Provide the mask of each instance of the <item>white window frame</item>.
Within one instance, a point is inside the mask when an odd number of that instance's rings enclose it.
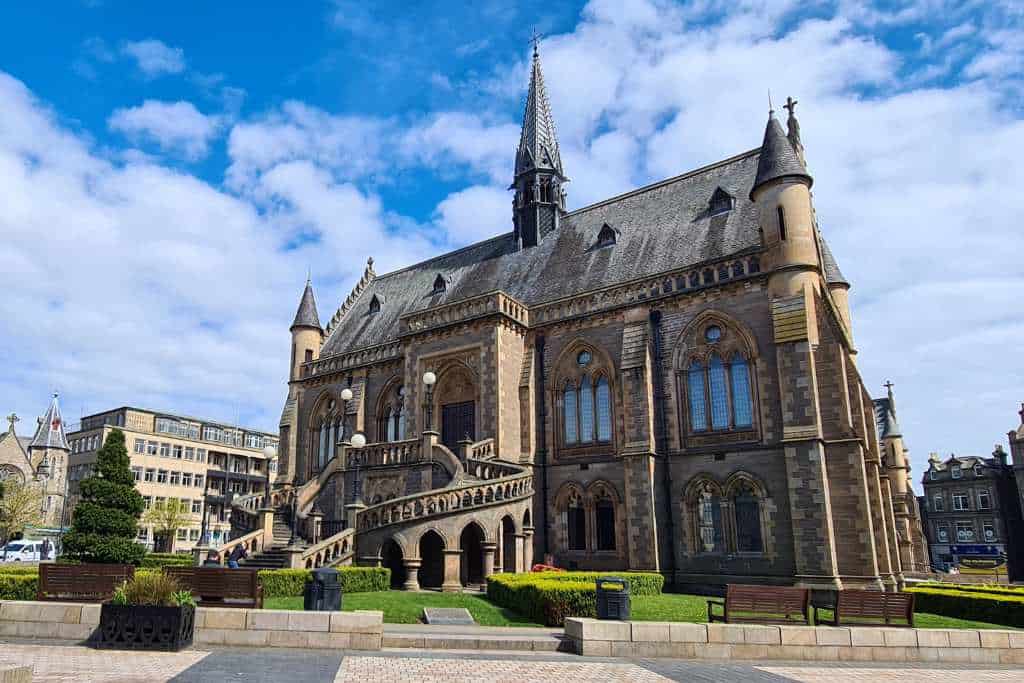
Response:
[[[991,492],[987,489],[983,489],[978,491],[978,510],[991,510]],[[984,505],[982,502],[982,498],[984,495],[985,501]]]
[[[952,495],[952,511],[966,511],[970,510],[970,497],[968,494],[961,492],[954,492]]]
[[[955,535],[958,543],[969,543],[975,541],[975,532],[973,523],[966,521],[959,521],[954,523]],[[964,532],[969,532],[969,536],[965,534],[961,534],[962,530]]]
[[[960,465],[951,465],[951,475],[952,479],[958,479],[962,478],[962,470]]]
[[[936,531],[937,541],[940,543],[949,543],[949,528],[947,524],[943,524],[936,527]]]
[[[997,539],[994,522],[992,521],[985,521],[982,523],[983,537],[986,542],[993,542]]]
[[[933,512],[944,512],[944,498],[941,493],[937,493],[933,495]]]

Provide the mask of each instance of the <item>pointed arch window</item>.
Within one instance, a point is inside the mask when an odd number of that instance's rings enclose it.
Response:
[[[563,443],[567,446],[571,446],[595,443],[609,443],[612,439],[612,403],[609,382],[605,376],[599,375],[594,382],[590,375],[584,374],[578,386],[572,382],[567,382],[562,392]]]
[[[447,283],[444,277],[440,274],[438,274],[435,279],[433,285],[433,294],[440,294],[445,292],[446,290]]]
[[[700,492],[696,505],[697,538],[699,543],[699,551],[706,553],[719,553],[724,551],[724,536],[722,524],[721,505],[721,499],[717,492],[706,486]]]
[[[761,502],[749,485],[743,485],[733,500],[736,534],[736,550],[740,552],[757,553],[764,552],[761,525]]]
[[[609,225],[605,223],[600,230],[598,234],[596,245],[599,248],[614,245],[617,239],[616,231]]]
[[[732,383],[732,404],[735,426],[739,428],[751,427],[753,422],[752,415],[752,401],[749,372],[747,361],[737,352],[733,357],[730,366],[730,375]]]
[[[568,550],[586,550],[586,514],[582,499],[578,494],[574,494],[569,498],[566,514],[568,545]]]
[[[369,314],[375,314],[379,312],[381,308],[381,300],[376,296],[378,295],[373,295],[370,301],[368,308]]]
[[[737,349],[736,332],[730,332],[724,324],[713,322],[694,332],[696,348],[685,373],[686,402],[690,431],[698,432],[734,430],[749,430],[754,428],[753,391],[753,374],[749,358],[744,352]]]
[[[577,397],[577,390],[575,386],[568,384],[565,389],[563,395],[564,425],[564,440],[567,445],[574,445],[578,443],[579,439]]]
[[[691,426],[694,431],[707,431],[706,397],[704,389],[705,383],[704,367],[699,361],[695,360],[690,364],[688,375],[689,395]]]
[[[616,550],[615,503],[606,492],[602,491],[598,495],[595,503],[596,549],[600,551],[611,551]]]
[[[726,429],[729,425],[729,411],[726,384],[726,374],[725,367],[720,357],[716,354],[712,354],[709,362],[708,379],[710,392],[711,414],[712,429]]]

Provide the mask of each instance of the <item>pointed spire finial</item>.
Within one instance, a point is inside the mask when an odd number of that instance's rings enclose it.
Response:
[[[537,31],[536,27],[534,27],[531,38],[531,40],[533,51],[533,55],[535,58],[539,56],[539,42],[545,36]]]
[[[564,177],[554,122],[549,103],[540,61],[538,47],[540,34],[534,33],[534,47],[529,86],[524,111],[521,136],[517,151],[515,166],[515,177],[525,172],[541,169],[555,171],[559,176]]]
[[[771,92],[769,87],[768,91],[769,111],[769,117],[772,117],[775,113],[772,101]]]
[[[7,416],[7,420],[10,426],[8,430],[12,433],[16,432],[15,431],[15,427],[16,423],[20,421],[20,419],[17,414],[12,412],[11,414]]]
[[[307,284],[311,284],[311,266],[307,266]]]
[[[1024,424],[1024,402],[1022,402],[1021,405],[1021,410],[1017,412],[1021,418],[1021,422],[1023,426]]]

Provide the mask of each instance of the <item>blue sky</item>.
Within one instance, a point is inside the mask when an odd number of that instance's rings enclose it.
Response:
[[[289,324],[308,268],[312,270],[323,320],[329,318],[373,255],[379,273],[510,229],[508,186],[526,82],[530,34],[537,30],[574,208],[751,148],[761,141],[769,88],[777,98],[797,96],[821,225],[850,281],[860,369],[876,396],[884,379],[895,381],[903,429],[918,473],[930,451],[983,454],[1017,424],[1016,408],[1024,396],[1024,328],[1019,311],[1024,244],[1017,223],[1022,212],[1024,20],[1019,2],[698,2],[594,0],[588,3],[488,2],[137,3],[96,0],[7,4],[0,12],[0,346],[3,407],[26,416],[43,411],[50,390],[61,389],[69,418],[126,403],[204,415],[273,430],[284,397]]]

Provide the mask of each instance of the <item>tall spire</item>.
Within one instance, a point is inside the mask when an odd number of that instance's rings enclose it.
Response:
[[[312,327],[317,329],[321,329],[311,282],[308,278],[299,304],[294,321],[291,328],[300,327]]]
[[[517,152],[515,167],[515,176],[537,169],[551,170],[564,177],[553,117],[548,99],[541,66],[537,42],[535,38],[533,48],[530,84],[524,112],[520,143]]]
[[[58,394],[54,393],[51,403],[45,415],[39,419],[37,430],[29,446],[30,451],[37,448],[56,448],[70,451],[70,447],[65,434],[63,422],[58,402]]]

